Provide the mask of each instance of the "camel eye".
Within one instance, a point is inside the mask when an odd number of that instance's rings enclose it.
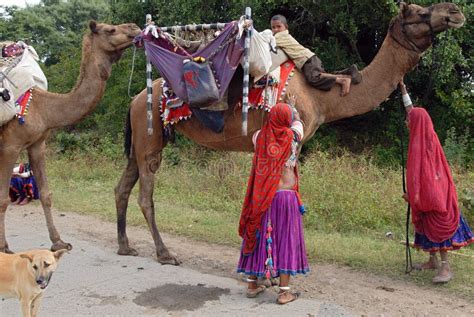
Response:
[[[110,29],[109,28],[106,32],[110,34],[111,34],[115,33],[116,29],[114,28]]]
[[[46,268],[50,266],[50,264],[46,262],[44,262],[44,267]]]
[[[427,12],[423,13],[419,13],[419,15],[420,17],[425,19],[430,17],[430,13],[425,13]]]
[[[36,270],[38,269],[38,267],[35,263],[35,265],[33,265],[33,269]]]

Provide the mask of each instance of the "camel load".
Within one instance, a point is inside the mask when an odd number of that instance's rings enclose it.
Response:
[[[283,51],[276,48],[275,39],[270,29],[259,33],[253,28],[249,13],[236,22],[165,27],[156,27],[151,20],[151,16],[147,16],[147,26],[140,37],[136,39],[136,46],[145,48],[147,60],[157,68],[163,78],[160,111],[164,126],[175,124],[194,115],[208,128],[217,133],[223,132],[224,124],[223,112],[240,103],[242,104],[242,133],[246,135],[246,113],[248,107],[268,110],[277,102],[294,67],[290,61],[282,71],[280,65],[289,60]],[[147,121],[151,122],[152,114],[151,68],[147,64],[148,107]],[[239,90],[243,93],[237,95],[228,95],[229,90]]]
[[[39,58],[34,48],[21,41],[17,42],[8,42],[2,43],[2,58],[0,62],[0,126],[17,116],[21,125],[24,121],[24,117],[28,111],[29,104],[32,98],[31,89],[37,87],[47,90],[47,80],[38,63]]]

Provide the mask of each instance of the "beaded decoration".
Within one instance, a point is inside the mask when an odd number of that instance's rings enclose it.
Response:
[[[268,257],[267,258],[265,262],[266,267],[265,272],[265,277],[269,280],[272,276],[276,276],[276,272],[273,265],[272,252],[272,242],[271,234],[273,230],[271,223],[271,220],[269,219],[266,236],[266,248]]]
[[[19,97],[15,103],[16,109],[16,115],[21,125],[25,123],[25,121],[24,117],[27,115],[30,103],[32,99],[32,92],[33,88],[31,88]]]

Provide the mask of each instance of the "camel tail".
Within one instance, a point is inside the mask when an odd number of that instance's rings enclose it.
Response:
[[[124,155],[128,158],[130,157],[132,140],[131,138],[132,136],[132,131],[131,120],[130,116],[131,108],[129,108],[127,115],[124,131]]]

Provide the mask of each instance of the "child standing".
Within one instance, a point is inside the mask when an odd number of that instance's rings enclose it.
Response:
[[[24,205],[28,203],[34,199],[39,199],[39,193],[34,176],[30,168],[28,163],[24,164],[21,164],[13,169],[12,177],[10,183],[10,187],[9,194],[11,202],[20,205]]]

